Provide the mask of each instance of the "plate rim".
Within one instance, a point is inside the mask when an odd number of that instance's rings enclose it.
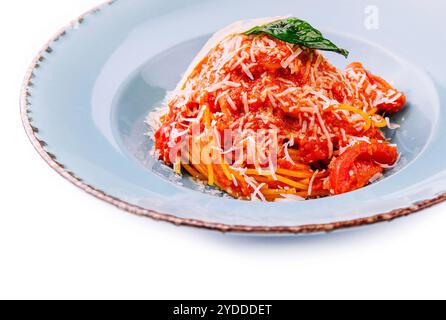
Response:
[[[182,218],[169,214],[160,213],[154,210],[143,208],[112,196],[84,182],[82,178],[59,162],[56,155],[51,153],[46,150],[47,143],[36,136],[40,129],[33,126],[29,111],[31,94],[29,89],[33,85],[34,71],[39,68],[39,63],[45,59],[43,55],[52,53],[51,45],[66,35],[69,29],[76,25],[81,25],[86,17],[92,13],[101,11],[105,7],[114,3],[119,0],[107,0],[87,11],[61,29],[46,43],[33,60],[25,75],[20,96],[20,111],[22,124],[31,143],[39,154],[48,165],[60,175],[85,192],[122,210],[135,215],[150,218],[156,221],[167,222],[179,226],[193,227],[226,233],[257,234],[303,234],[324,233],[374,224],[394,220],[398,218],[405,217],[446,201],[446,192],[435,197],[414,203],[410,206],[383,213],[376,214],[368,217],[329,223],[294,226],[252,226],[224,224],[195,219]]]

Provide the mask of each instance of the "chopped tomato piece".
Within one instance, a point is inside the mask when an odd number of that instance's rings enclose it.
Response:
[[[330,174],[329,178],[331,193],[336,194],[343,194],[366,186],[374,176],[384,171],[381,165],[392,165],[398,160],[398,153],[396,148],[384,142],[379,142],[375,140],[370,143],[363,141],[357,143],[348,149],[330,164]]]
[[[368,97],[377,102],[376,107],[381,111],[391,113],[395,113],[401,110],[404,106],[406,102],[406,98],[404,94],[393,88],[386,80],[367,71],[362,64],[358,62],[354,62],[347,67],[346,70],[347,77],[350,77],[349,71],[353,71],[356,76],[363,77],[363,79],[354,79],[363,84],[361,89],[365,97]],[[370,90],[371,87],[375,87],[383,94],[382,98],[376,95],[376,90]]]

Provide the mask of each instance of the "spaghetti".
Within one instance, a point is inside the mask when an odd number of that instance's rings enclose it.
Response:
[[[177,173],[185,172],[223,190],[236,198],[269,201],[305,199],[341,194],[364,187],[382,175],[386,167],[393,166],[399,157],[396,147],[389,143],[380,129],[388,125],[384,115],[398,112],[405,105],[405,96],[379,77],[370,73],[359,63],[352,63],[343,71],[332,66],[324,57],[320,51],[282,41],[266,34],[246,35],[235,33],[221,38],[194,62],[177,89],[167,98],[167,109],[161,114],[151,115],[151,122],[154,129],[155,148],[160,159],[174,168]]]

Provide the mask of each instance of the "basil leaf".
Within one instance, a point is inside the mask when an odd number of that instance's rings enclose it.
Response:
[[[308,22],[295,18],[287,18],[264,25],[255,27],[242,34],[249,35],[267,34],[282,41],[303,46],[308,48],[339,53],[347,58],[349,54],[347,50],[339,48],[329,40],[325,38],[320,31],[311,26]]]

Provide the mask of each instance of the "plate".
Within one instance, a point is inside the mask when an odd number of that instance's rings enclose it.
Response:
[[[446,125],[446,117],[441,107],[446,101],[445,63],[442,54],[446,38],[435,27],[441,23],[446,4],[428,0],[422,3],[402,1],[380,2],[379,6],[370,6],[368,1],[357,1],[353,4],[346,0],[324,2],[324,11],[316,3],[305,1],[252,1],[152,0],[117,0],[108,2],[90,11],[74,21],[48,42],[32,64],[26,78],[22,93],[21,109],[24,126],[33,145],[49,165],[69,181],[90,194],[131,213],[177,224],[235,233],[292,234],[323,232],[386,221],[405,216],[446,200]],[[168,90],[172,90],[192,59],[213,32],[236,20],[267,16],[290,14],[310,21],[335,42],[351,50],[349,61],[330,53],[328,59],[340,68],[350,61],[361,61],[374,72],[392,81],[396,87],[408,94],[408,108],[392,120],[402,126],[392,134],[392,140],[398,144],[403,155],[400,165],[387,173],[385,179],[360,190],[339,196],[301,202],[269,203],[242,201],[226,197],[187,178],[179,178],[168,168],[151,157],[144,118],[151,109],[159,105]],[[404,18],[399,14],[404,7]]]

